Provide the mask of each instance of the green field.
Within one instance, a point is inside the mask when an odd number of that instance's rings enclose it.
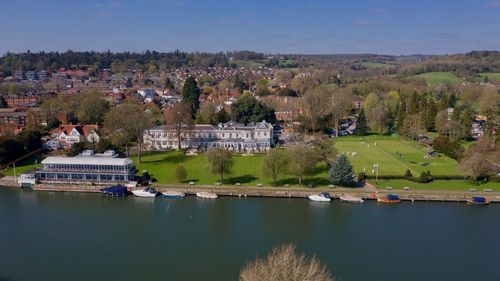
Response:
[[[500,81],[500,73],[480,73],[479,75],[481,79],[482,79],[487,76],[489,80],[491,80]]]
[[[457,161],[446,156],[442,155],[433,159],[428,159],[424,158],[428,148],[417,143],[407,140],[396,135],[388,136],[371,135],[364,137],[353,136],[343,137],[335,139],[335,145],[339,152],[346,152],[357,173],[358,172],[365,171],[368,175],[372,175],[373,165],[379,163],[379,175],[403,175],[408,168],[413,175],[418,177],[423,171],[430,170],[432,175],[461,175],[457,169]],[[397,154],[398,152],[405,157],[404,159]],[[353,156],[353,152],[358,154]]]
[[[467,191],[471,188],[476,188],[477,191],[482,191],[485,189],[491,189],[494,191],[500,191],[500,184],[498,183],[490,182],[482,184],[476,184],[463,180],[436,180],[430,183],[425,184],[421,183],[418,183],[406,180],[379,180],[376,188],[386,189],[386,187],[391,187],[395,190],[402,190],[405,186],[410,187],[410,190],[448,190]],[[373,184],[376,182],[373,180],[368,181]]]
[[[180,152],[157,152],[144,154],[142,158],[142,163],[138,163],[136,156],[132,157],[139,171],[147,170],[160,183],[178,183],[175,177],[174,171],[177,166],[183,166],[187,171],[187,179],[185,182],[193,181],[199,184],[213,184],[218,181],[218,176],[210,174],[207,168],[207,164],[203,153],[196,155],[188,156]],[[251,156],[235,155],[233,156],[235,163],[232,174],[226,177],[225,182],[229,184],[240,183],[243,185],[255,185],[259,183],[266,185],[272,185],[272,179],[262,175],[262,162],[264,155],[260,154]],[[315,174],[306,178],[306,184],[319,185],[328,185],[326,165],[318,165]],[[295,185],[299,184],[293,176],[283,176],[278,179],[278,185],[290,184]]]
[[[449,72],[427,72],[429,73],[424,73],[412,76],[410,77],[413,78],[422,78],[426,80],[428,84],[432,84],[451,83],[458,83],[462,82],[462,80],[454,74]]]
[[[364,67],[369,68],[390,68],[395,66],[393,65],[384,63],[376,62],[363,62],[360,64]]]

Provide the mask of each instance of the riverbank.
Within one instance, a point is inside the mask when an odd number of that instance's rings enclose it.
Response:
[[[449,202],[465,202],[473,196],[479,195],[487,198],[493,202],[500,202],[500,192],[468,191],[432,190],[384,190],[376,189],[372,186],[368,184],[361,188],[346,188],[336,187],[334,188],[322,187],[309,188],[305,187],[280,187],[264,186],[260,187],[250,186],[225,186],[203,185],[184,185],[176,184],[174,185],[154,184],[152,185],[158,192],[171,191],[181,191],[188,195],[195,195],[197,192],[208,191],[216,193],[221,196],[254,197],[289,198],[306,198],[307,196],[321,192],[328,192],[332,198],[338,198],[342,196],[349,195],[360,197],[367,200],[374,200],[378,197],[384,196],[388,194],[397,194],[404,201],[426,201]],[[99,185],[38,184],[32,189],[36,191],[61,192],[73,192],[98,193],[103,186]],[[0,185],[19,188],[15,183],[13,177],[5,177],[0,179]]]

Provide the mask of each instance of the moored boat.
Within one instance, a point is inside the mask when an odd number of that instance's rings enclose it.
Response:
[[[100,189],[100,192],[106,195],[121,197],[125,197],[125,196],[129,195],[129,191],[128,191],[127,187],[120,185],[114,185],[116,186],[112,186]]]
[[[169,198],[173,198],[178,199],[176,198],[181,198],[185,197],[185,193],[176,191],[168,191],[166,192],[162,192],[163,197]]]
[[[342,201],[352,203],[363,203],[364,201],[365,200],[360,197],[358,197],[347,195],[343,195],[345,196],[341,196],[338,198]]]
[[[401,200],[398,195],[390,194],[389,194],[384,197],[381,197],[377,198],[378,203],[379,202],[386,203],[400,203],[401,201]]]
[[[324,202],[330,202],[331,200],[330,194],[326,192],[320,192],[322,193],[311,195],[309,195],[308,198],[313,201]]]
[[[473,197],[467,200],[467,204],[472,205],[486,205],[490,203],[492,201],[482,196],[473,196]]]
[[[150,197],[148,198],[156,197],[157,195],[156,189],[148,187],[147,188],[140,190],[133,190],[132,192],[135,196],[140,197]]]
[[[218,195],[216,193],[208,192],[200,192],[196,193],[196,196],[200,198],[209,199],[214,199],[218,198]]]

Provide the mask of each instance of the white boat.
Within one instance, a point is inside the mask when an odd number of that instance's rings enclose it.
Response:
[[[133,190],[132,192],[135,196],[142,197],[150,197],[148,198],[156,197],[157,195],[156,189],[150,188],[149,187],[142,190]]]
[[[362,198],[348,195],[344,195],[346,196],[340,196],[339,198],[341,201],[353,203],[362,203],[365,201]]]
[[[321,193],[313,195],[309,195],[308,198],[313,201],[326,202],[330,202],[331,200],[331,198],[329,194],[330,193],[324,192]]]
[[[165,192],[162,192],[162,195],[167,198],[180,198],[185,197],[185,193],[176,191],[169,191]]]
[[[196,193],[196,196],[200,198],[210,199],[214,199],[218,198],[218,195],[216,193],[208,192],[200,192]]]

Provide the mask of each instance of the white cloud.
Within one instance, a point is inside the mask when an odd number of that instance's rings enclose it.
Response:
[[[485,5],[488,7],[495,8],[500,8],[500,1],[491,1],[489,3],[488,1]]]

